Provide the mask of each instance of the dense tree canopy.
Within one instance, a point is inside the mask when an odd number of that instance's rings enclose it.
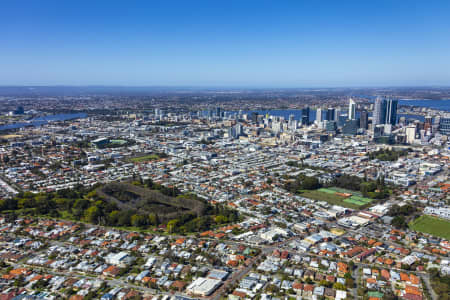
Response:
[[[70,190],[63,190],[51,193],[41,193],[37,194],[29,193],[20,193],[15,198],[0,199],[0,212],[9,213],[18,213],[24,215],[46,215],[54,217],[61,217],[62,215],[77,220],[82,220],[90,223],[111,226],[131,226],[143,228],[150,226],[156,226],[162,224],[156,211],[148,214],[136,209],[120,209],[114,202],[108,201],[96,193],[96,187],[89,189],[80,187]],[[178,233],[193,232],[197,232],[203,230],[208,230],[213,226],[238,221],[239,217],[236,211],[221,205],[211,205],[203,200],[196,198],[198,201],[202,201],[206,207],[202,215],[198,215],[194,213],[189,213],[183,214],[176,219],[170,220],[167,225],[169,231]],[[159,185],[148,182],[152,187],[158,186],[168,194],[178,194],[179,190],[173,189],[163,188]],[[177,195],[188,199],[196,196],[192,194]],[[127,195],[124,197],[133,197],[134,195]]]
[[[384,161],[397,161],[399,157],[406,156],[410,150],[409,149],[403,150],[394,150],[383,149],[369,153],[369,158],[372,159],[376,159]]]

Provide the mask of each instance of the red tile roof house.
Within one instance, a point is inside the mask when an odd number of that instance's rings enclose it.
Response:
[[[103,275],[107,276],[111,276],[115,277],[116,276],[120,273],[120,269],[119,268],[114,266],[111,266],[109,267],[103,271]]]
[[[307,296],[311,297],[314,289],[314,285],[310,284],[305,284],[303,288],[303,294],[301,295],[306,296]]]

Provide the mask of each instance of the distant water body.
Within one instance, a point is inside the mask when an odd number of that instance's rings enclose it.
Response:
[[[446,111],[450,111],[450,99],[446,100],[399,100],[399,105],[413,106],[418,107],[423,107],[437,109]]]
[[[52,122],[59,121],[74,120],[72,119],[86,118],[88,114],[84,113],[74,113],[70,114],[63,114],[49,115],[35,118],[27,122],[18,122],[13,124],[9,124],[0,126],[0,131],[5,130],[17,129],[22,128],[29,126],[38,127]]]

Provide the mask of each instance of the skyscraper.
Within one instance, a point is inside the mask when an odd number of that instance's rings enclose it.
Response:
[[[427,132],[428,131],[432,129],[433,122],[433,118],[431,116],[427,116],[425,117],[424,128]]]
[[[215,112],[216,117],[220,117],[219,118],[221,117],[221,108],[220,107],[216,107]]]
[[[326,115],[326,120],[329,121],[334,121],[335,119],[335,109],[333,108],[328,108]]]
[[[385,121],[385,125],[386,124],[396,125],[397,121],[397,112],[398,100],[396,99],[388,99],[386,103]]]
[[[316,122],[319,123],[323,121],[322,114],[322,109],[320,108],[319,107],[316,111]]]
[[[349,120],[353,120],[356,119],[356,103],[351,97],[349,100],[348,114],[348,118]]]
[[[338,121],[340,116],[341,116],[341,108],[339,107],[338,106],[335,110],[334,116],[334,120],[337,121]]]
[[[307,107],[302,109],[302,125],[309,125],[309,114],[310,110],[309,107]]]
[[[358,130],[359,124],[358,120],[352,120],[348,119],[350,120],[346,120],[344,125],[342,129],[342,133],[345,135],[356,135]]]
[[[386,103],[385,99],[381,97],[377,97],[375,102],[373,116],[373,127],[374,129],[376,125],[383,124],[385,123]]]
[[[367,129],[368,129],[368,112],[366,110],[362,110],[364,111],[361,111],[360,118],[360,128]]]
[[[336,119],[337,125],[339,128],[343,127],[347,120],[349,119],[347,115],[345,114],[343,115],[339,115]]]
[[[450,135],[450,114],[448,114],[443,116],[442,116],[439,121],[439,131],[443,134]]]
[[[251,115],[251,121],[256,124],[257,122],[258,124],[258,113],[256,112],[252,112]]]
[[[236,137],[237,136],[241,136],[243,132],[243,128],[241,124],[239,123],[238,122],[235,126]]]

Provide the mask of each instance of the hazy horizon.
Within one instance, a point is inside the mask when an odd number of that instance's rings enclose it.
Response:
[[[137,1],[132,3],[103,1],[79,1],[75,2],[30,0],[0,3],[1,44],[0,55],[0,86],[97,86],[259,88],[318,88],[450,86],[450,21],[448,17],[450,6],[449,1],[410,1],[406,3],[390,1],[363,2],[359,1],[284,2],[262,1],[229,1],[220,3],[208,1]]]

